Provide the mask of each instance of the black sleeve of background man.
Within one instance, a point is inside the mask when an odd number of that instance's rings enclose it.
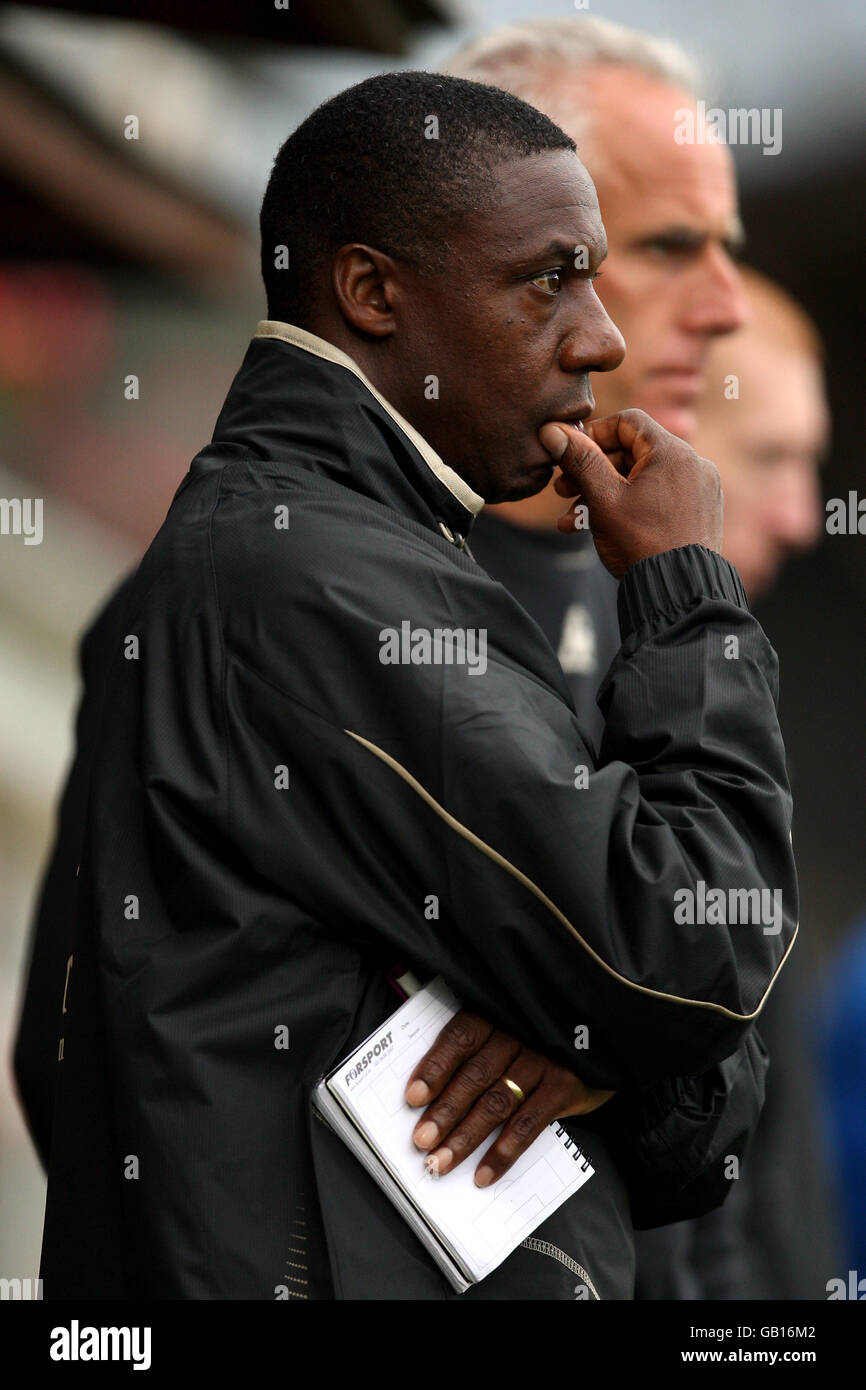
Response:
[[[633,1224],[638,1231],[701,1216],[725,1203],[758,1123],[764,1103],[769,1054],[757,1029],[752,1027],[736,1052],[700,1076],[679,1077],[622,1092],[587,1118],[587,1123],[605,1136],[629,1191]]]

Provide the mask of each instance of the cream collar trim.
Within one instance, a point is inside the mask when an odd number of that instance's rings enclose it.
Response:
[[[375,397],[401,430],[409,439],[435,475],[473,516],[477,515],[485,504],[484,500],[452,469],[446,464],[423,437],[376,389],[352,357],[328,341],[297,326],[280,321],[263,320],[258,323],[254,336],[280,339],[314,355],[342,366],[351,371]]]

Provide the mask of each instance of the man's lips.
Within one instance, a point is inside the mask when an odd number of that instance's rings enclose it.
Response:
[[[651,368],[651,373],[676,373],[695,374],[700,375],[704,369],[700,364],[690,363],[675,363],[671,362],[662,364],[655,368]]]
[[[661,379],[676,389],[690,393],[697,393],[703,390],[705,383],[705,374],[703,370],[693,367],[671,365],[653,369],[649,375],[655,380]]]
[[[565,423],[583,431],[583,420],[592,414],[595,408],[594,400],[578,406],[563,410],[559,413],[552,414],[541,424],[550,424]]]
[[[582,421],[592,414],[595,408],[594,398],[589,399],[576,406],[572,404],[554,413],[550,414],[538,424],[536,432],[548,425],[567,424],[581,432],[585,432]],[[550,469],[556,463],[544,445],[541,445],[543,455],[536,467]]]

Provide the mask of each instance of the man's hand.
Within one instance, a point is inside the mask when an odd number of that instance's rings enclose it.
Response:
[[[695,543],[719,552],[722,541],[723,500],[717,468],[641,410],[630,409],[577,428],[567,424],[546,424],[538,436],[563,471],[553,486],[564,497],[575,497],[587,510],[589,526],[602,564],[619,579],[632,564],[651,555]],[[574,508],[558,520],[559,530],[575,530]]]
[[[488,1150],[474,1177],[477,1185],[486,1187],[504,1174],[553,1119],[588,1113],[604,1104],[615,1092],[586,1087],[574,1073],[554,1064],[472,1013],[460,1011],[447,1023],[406,1084],[406,1101],[413,1106],[428,1105],[413,1134],[417,1148],[428,1151],[427,1168],[437,1176],[452,1171],[500,1125],[505,1125],[495,1144]],[[504,1083],[506,1077],[526,1095],[523,1101]]]

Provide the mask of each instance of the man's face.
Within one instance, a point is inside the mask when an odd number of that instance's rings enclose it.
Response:
[[[720,471],[724,496],[724,554],[738,569],[750,599],[768,589],[789,552],[814,546],[820,534],[823,516],[817,470],[827,446],[829,423],[820,368],[812,356],[803,351],[787,350],[758,336],[757,330],[749,330],[724,353],[714,354],[714,363],[739,377],[739,398],[726,400],[719,383],[714,380],[705,406],[699,413],[694,445],[703,456],[713,459]]]
[[[398,383],[391,397],[449,465],[489,502],[516,499],[536,493],[550,480],[555,466],[537,438],[545,421],[584,418],[594,410],[588,372],[606,372],[621,362],[625,345],[595,292],[594,276],[606,253],[605,234],[593,185],[577,157],[567,150],[501,163],[496,172],[499,189],[495,210],[468,214],[448,237],[450,250],[443,273],[405,272]],[[432,375],[438,378],[438,397],[424,387]]]
[[[591,116],[583,141],[565,85],[554,85],[544,107],[574,139],[595,183],[609,243],[608,258],[597,286],[599,296],[626,339],[628,351],[623,367],[597,383],[597,414],[604,415],[632,406],[643,409],[674,433],[689,439],[695,426],[696,402],[703,389],[707,353],[713,338],[738,328],[748,313],[731,253],[740,236],[732,161],[725,147],[709,144],[678,145],[674,139],[676,109],[694,105],[686,94],[629,68],[598,66],[580,77],[580,104]]]

